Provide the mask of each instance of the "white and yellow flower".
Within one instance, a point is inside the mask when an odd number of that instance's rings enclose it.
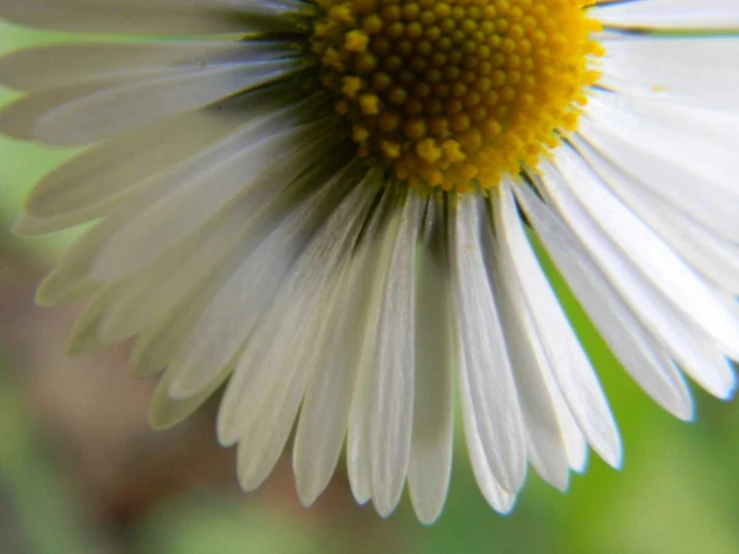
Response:
[[[0,17],[27,25],[69,31],[193,38],[74,44],[19,51],[0,60],[0,82],[27,94],[0,113],[0,128],[10,136],[57,145],[99,143],[45,177],[31,194],[17,232],[35,235],[97,220],[40,287],[39,301],[49,306],[92,298],[73,333],[70,350],[78,353],[136,336],[130,363],[139,377],[163,373],[150,411],[153,425],[164,428],[185,418],[225,382],[217,434],[222,445],[238,445],[238,474],[246,491],[266,480],[296,425],[293,462],[299,497],[308,506],[322,493],[336,468],[345,438],[349,476],[355,498],[387,516],[400,500],[406,482],[421,521],[435,521],[444,505],[451,471],[454,405],[459,402],[472,465],[483,495],[500,512],[510,511],[530,465],[550,484],[565,490],[570,471],[583,471],[589,447],[614,467],[621,463],[621,442],[602,388],[540,266],[530,240],[538,238],[625,369],[660,405],[681,419],[691,419],[693,406],[683,373],[717,397],[728,398],[736,385],[730,360],[739,358],[739,321],[734,297],[739,291],[739,49],[737,0],[444,0],[0,0]]]

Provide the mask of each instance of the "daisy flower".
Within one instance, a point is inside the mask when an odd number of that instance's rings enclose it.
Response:
[[[0,113],[0,128],[12,137],[56,145],[96,144],[45,177],[31,193],[16,231],[32,235],[95,221],[41,285],[38,301],[52,307],[88,297],[90,303],[73,332],[69,351],[78,353],[135,336],[130,362],[136,376],[162,375],[150,409],[153,426],[166,427],[181,421],[223,385],[216,435],[223,446],[238,445],[238,476],[244,490],[254,490],[267,478],[295,428],[292,458],[298,494],[305,506],[315,502],[333,475],[344,445],[353,495],[385,517],[396,508],[406,484],[420,521],[433,522],[442,510],[450,480],[455,406],[459,406],[472,467],[484,497],[500,513],[511,510],[530,466],[555,488],[566,489],[570,472],[584,469],[589,448],[614,467],[622,458],[619,435],[602,388],[542,269],[533,245],[545,249],[624,368],[655,401],[679,418],[689,420],[694,412],[684,374],[714,395],[728,399],[736,386],[731,360],[739,357],[739,188],[739,100],[739,3],[724,0],[0,0],[0,16],[25,25],[67,31],[169,37],[40,47],[11,54],[0,61],[0,82],[26,94]]]

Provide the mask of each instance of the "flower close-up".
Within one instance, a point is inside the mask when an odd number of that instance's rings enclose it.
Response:
[[[583,472],[591,449],[610,466],[621,467],[621,439],[605,394],[543,268],[550,260],[623,368],[654,401],[679,419],[692,420],[694,407],[686,376],[717,398],[730,399],[736,384],[733,363],[739,353],[739,185],[739,1],[728,0],[0,0],[0,17],[23,26],[117,37],[18,50],[0,59],[0,84],[22,93],[0,112],[0,131],[16,139],[87,148],[45,176],[31,192],[14,231],[33,236],[92,222],[43,282],[36,298],[45,307],[89,300],[72,334],[68,352],[76,355],[133,338],[129,364],[137,377],[160,376],[150,411],[151,425],[164,429],[182,421],[222,388],[216,432],[221,446],[237,446],[237,473],[243,490],[255,490],[266,480],[289,443],[298,495],[304,506],[313,504],[330,482],[344,451],[353,497],[388,517],[407,490],[419,520],[431,524],[442,511],[450,484],[455,429],[462,432],[476,480],[488,503],[501,514],[511,511],[530,467],[552,486],[565,491],[572,472]]]

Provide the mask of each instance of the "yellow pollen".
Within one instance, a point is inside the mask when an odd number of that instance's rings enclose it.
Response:
[[[347,33],[346,38],[345,48],[347,52],[361,53],[365,52],[367,49],[369,41],[369,37],[359,30],[354,30]]]
[[[382,153],[389,159],[396,159],[400,156],[401,152],[401,148],[400,144],[386,141],[383,141],[381,144]]]
[[[380,100],[377,95],[371,94],[365,94],[359,97],[359,105],[362,115],[369,116],[376,116],[380,114],[380,106],[381,108]]]
[[[349,76],[343,78],[343,85],[341,91],[346,98],[351,100],[355,99],[358,93],[362,88],[362,81],[359,77]]]
[[[430,164],[436,163],[442,156],[442,150],[436,145],[436,141],[432,138],[426,138],[417,143],[416,147],[417,155],[424,161]]]
[[[600,23],[588,17],[588,8],[595,0],[314,0],[325,12],[314,24],[311,47],[321,61],[323,85],[336,95],[336,112],[347,119],[358,154],[372,163],[388,168],[396,178],[416,188],[464,191],[496,187],[505,175],[518,173],[524,167],[535,168],[541,158],[560,143],[560,136],[577,130],[582,108],[588,103],[587,91],[601,76],[591,65],[592,58],[605,55],[604,47],[590,36],[603,29]]]

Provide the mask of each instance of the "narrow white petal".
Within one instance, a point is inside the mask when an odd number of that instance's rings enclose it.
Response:
[[[28,214],[16,226],[16,231],[28,234],[50,232],[105,216],[148,188],[162,188],[164,192],[179,185],[172,182],[166,183],[165,174],[234,134],[247,122],[298,99],[296,92],[288,87],[277,85],[259,90],[199,111],[185,113],[115,138],[87,151],[55,169],[41,180],[28,196],[26,207]]]
[[[98,332],[100,321],[104,314],[109,302],[115,298],[115,291],[114,287],[105,287],[96,292],[92,297],[89,304],[77,320],[70,334],[66,350],[69,355],[80,355],[87,354],[101,347],[105,344],[101,339]]]
[[[700,272],[705,279],[715,282],[722,287],[735,293],[739,293],[739,245],[728,240],[712,232],[687,214],[656,195],[601,155],[580,136],[573,136],[572,140],[579,153],[619,197],[624,202],[647,223],[687,262]]]
[[[538,283],[545,290],[549,285],[525,236],[519,216],[512,202],[512,187],[508,181],[502,184],[499,208],[502,212],[496,220],[496,224],[503,224],[503,230],[497,234],[507,243],[511,253],[515,253],[510,269],[515,273],[521,287]],[[552,363],[548,357],[540,361],[539,370],[556,412],[557,421],[564,441],[568,464],[573,471],[580,472],[585,469],[588,453],[587,442],[563,395],[552,368]],[[575,360],[580,360],[573,365],[588,368],[589,364],[582,349],[578,352],[579,344],[571,328],[563,327],[561,331],[563,336],[570,336],[565,342],[569,344]],[[561,315],[554,315],[556,311],[550,311],[547,326],[559,327],[568,323],[555,299],[556,304],[549,304],[550,308],[557,309]],[[534,347],[538,354],[538,345],[543,346],[538,339]],[[524,278],[518,277],[520,271],[525,271]],[[539,279],[530,276],[540,274]],[[582,366],[583,359],[586,365]]]
[[[729,350],[739,347],[739,323],[703,278],[698,275],[658,236],[608,189],[597,175],[572,148],[564,147],[557,150],[555,164],[564,179],[547,178],[545,184],[558,207],[566,201],[564,187],[575,196],[604,233],[631,262],[644,278],[648,280],[688,318]]]
[[[218,431],[219,440],[224,444],[232,444],[249,433],[250,425],[258,420],[261,406],[270,402],[268,391],[282,389],[287,381],[296,386],[303,380],[293,377],[303,373],[302,368],[310,364],[300,362],[301,357],[294,352],[303,348],[307,356],[314,345],[312,340],[300,341],[307,334],[313,336],[322,325],[332,288],[329,284],[334,284],[346,257],[350,251],[361,228],[370,200],[374,196],[377,176],[373,173],[355,186],[354,190],[334,205],[333,210],[294,261],[264,314],[253,328],[241,354],[238,365],[228,386],[219,412]],[[176,396],[187,395],[181,384],[187,383],[176,378],[170,390]],[[285,347],[295,343],[295,348]]]
[[[367,256],[368,278],[365,286],[358,290],[365,293],[366,301],[362,327],[364,331],[356,362],[358,366],[358,376],[352,397],[347,434],[346,456],[349,479],[353,494],[357,502],[363,504],[372,498],[372,486],[370,460],[370,431],[371,405],[373,390],[374,355],[384,284],[398,232],[401,212],[391,209],[394,195],[387,191],[375,211],[360,246],[360,251],[366,248],[366,252],[359,255]]]
[[[361,230],[376,190],[374,174],[369,181],[362,182],[337,207],[299,258],[247,343],[225,393],[218,415],[218,436],[223,445],[239,441],[238,473],[242,487],[247,491],[258,487],[270,473],[286,442],[307,385],[317,368],[324,364],[328,353],[325,344],[330,321],[328,317],[337,299],[335,293],[337,283]]]
[[[493,211],[497,242],[496,262],[489,264],[489,271],[495,276],[500,292],[497,301],[513,369],[527,433],[531,463],[544,479],[562,491],[568,484],[568,462],[564,441],[547,383],[542,374],[550,364],[530,309],[541,309],[534,306],[529,308],[521,289],[523,283],[516,272],[515,256],[512,250],[515,246],[529,247],[526,242],[521,243],[516,240],[524,238],[519,219],[516,213],[510,188],[507,183],[502,185],[500,193],[493,198]]]
[[[472,393],[467,377],[469,373],[466,367],[464,349],[460,349],[460,355],[458,377],[457,381],[460,395],[465,435],[470,460],[477,483],[487,502],[498,512],[502,514],[508,514],[513,508],[517,498],[515,494],[509,492],[499,484],[491,468],[492,464],[487,456],[482,436],[479,431],[476,418],[470,398]]]
[[[606,56],[598,61],[602,71],[600,84],[609,89],[638,98],[645,98],[669,104],[674,103],[725,111],[735,114],[739,111],[739,101],[733,92],[739,84],[737,57],[739,50],[736,40],[723,36],[667,36],[619,34],[614,36],[607,35],[603,43],[606,49]]]
[[[194,394],[212,378],[214,373],[229,362],[258,323],[260,315],[267,305],[280,283],[313,235],[343,196],[348,188],[356,184],[362,175],[356,166],[351,166],[334,177],[330,183],[286,218],[255,250],[228,279],[201,314],[191,334],[191,339],[178,353],[171,365],[179,367],[177,377],[173,380],[170,392],[174,397],[185,397]]]
[[[117,342],[141,331],[132,359],[137,373],[144,375],[161,370],[172,358],[163,358],[150,351],[175,353],[175,346],[184,340],[183,333],[191,332],[191,327],[211,300],[254,252],[262,241],[273,232],[283,219],[288,219],[299,200],[296,198],[267,207],[247,204],[226,213],[212,225],[184,241],[176,248],[132,277],[117,282],[111,287],[116,293],[107,304],[105,312],[99,319],[98,332],[99,338],[108,343]],[[243,207],[255,208],[254,213],[244,212]],[[286,201],[293,194],[285,193]],[[305,177],[316,177],[310,173]]]
[[[310,65],[306,58],[286,58],[279,60],[250,63],[217,65],[213,67],[184,69],[171,74],[164,74],[120,83],[108,81],[93,85],[76,85],[34,93],[11,104],[0,112],[0,129],[16,138],[40,140],[55,145],[76,145],[101,140],[169,116],[196,109],[240,92],[246,91],[283,78]]]
[[[443,202],[428,201],[422,240],[418,253],[417,286],[416,290],[415,385],[412,440],[408,479],[410,497],[417,516],[422,523],[431,524],[438,518],[445,502],[451,476],[453,443],[453,425],[452,374],[457,361],[459,346],[454,328],[452,306],[453,302],[448,264],[448,246],[446,238],[446,216]]]
[[[138,377],[148,377],[158,373],[170,365],[179,352],[189,344],[191,334],[202,313],[223,285],[223,279],[216,276],[212,279],[208,279],[193,290],[183,296],[180,303],[176,304],[173,309],[163,314],[160,318],[149,321],[141,330],[137,337],[131,352],[129,363],[133,369],[133,374]],[[215,379],[215,371],[211,376],[209,382]],[[176,369],[171,372],[173,377],[178,373]]]
[[[544,480],[560,490],[567,489],[569,477],[568,461],[560,431],[555,410],[544,382],[539,373],[539,366],[548,363],[535,329],[520,291],[513,288],[514,282],[508,287],[499,289],[505,291],[506,297],[498,301],[501,317],[506,333],[506,341],[515,373],[517,389],[524,418],[524,424],[527,437],[527,455],[532,465]]]
[[[219,376],[206,388],[197,394],[186,399],[174,399],[168,394],[169,384],[174,373],[169,371],[165,372],[160,379],[149,406],[149,422],[154,429],[161,430],[167,429],[181,422],[193,413],[217,390],[230,374],[235,366],[231,365],[224,368]]]
[[[681,367],[712,393],[723,397],[733,388],[735,381],[733,373],[716,345],[716,339],[709,336],[688,317],[677,310],[669,299],[665,298],[648,279],[644,278],[600,229],[583,207],[567,190],[556,170],[546,163],[541,166],[546,175],[547,185],[541,185],[542,192],[547,192],[555,185],[558,190],[558,209],[577,238],[615,289],[648,330],[668,351]],[[722,348],[737,348],[734,344],[721,344]]]
[[[415,353],[415,261],[422,204],[421,198],[411,193],[403,201],[405,206],[397,205],[391,208],[402,212],[398,233],[384,280],[384,288],[379,317],[373,364],[372,395],[370,409],[370,452],[372,497],[375,508],[382,517],[387,517],[396,507],[401,497],[409,465],[413,424]]]
[[[734,29],[739,27],[739,14],[734,0],[649,0],[647,1],[608,2],[593,9],[593,16],[606,24],[617,26],[638,27],[653,27],[681,29]]]
[[[591,446],[608,463],[614,466],[620,465],[621,455],[621,444],[616,425],[598,379],[571,328],[521,229],[512,222],[516,215],[512,198],[508,195],[503,197],[502,209],[508,223],[503,229],[510,243],[514,266],[530,311],[559,387],[572,413]],[[516,192],[528,190],[523,186],[512,186],[509,182],[505,187],[513,187]]]
[[[347,471],[353,496],[360,505],[367,503],[372,498],[372,489],[370,467],[369,427],[371,392],[371,380],[372,376],[369,364],[366,360],[365,349],[359,359],[358,377],[352,397],[347,432],[346,457]],[[378,311],[376,302],[371,303],[375,306],[370,308],[368,319],[371,324],[376,321],[373,317]],[[367,342],[373,339],[374,335],[368,333],[366,337]]]
[[[293,448],[293,465],[298,495],[302,504],[306,506],[312,505],[328,484],[339,460],[359,371],[359,359],[366,330],[367,303],[372,286],[373,268],[368,248],[361,247],[354,253],[343,278],[334,316],[335,331],[326,344],[327,361],[317,369],[317,373],[308,388],[304,399]]]
[[[296,54],[300,51],[292,44],[285,41],[265,40],[232,41],[220,40],[203,40],[199,41],[178,41],[111,43],[106,42],[50,45],[20,50],[0,58],[0,83],[6,87],[27,91],[57,88],[82,82],[132,79],[173,73],[185,69],[204,68],[219,64],[272,59]]]
[[[123,206],[113,214],[101,221],[97,225],[82,236],[68,249],[59,263],[40,285],[37,295],[37,300],[41,305],[54,306],[63,305],[79,299],[100,287],[99,283],[90,277],[90,269],[97,254],[105,243],[128,221],[132,218],[150,202],[157,198],[157,191],[146,190],[140,196]]]
[[[539,236],[558,267],[607,342],[633,377],[666,408],[679,417],[686,419],[692,415],[692,403],[680,376],[661,347],[619,295],[615,288],[604,276],[560,220],[555,216],[527,189],[519,188],[517,193]],[[695,373],[709,390],[718,391],[729,385],[719,359],[715,359],[716,353],[704,349],[704,353],[695,353],[698,359]]]
[[[739,239],[739,193],[731,177],[739,171],[739,158],[724,146],[712,143],[694,134],[681,133],[670,127],[649,119],[635,116],[624,110],[617,110],[594,97],[587,111],[590,116],[581,120],[580,131],[602,154],[654,193],[694,217],[710,229],[732,241]]]
[[[349,153],[333,147],[331,156],[324,155],[328,149],[310,149],[318,155],[307,162],[311,167],[297,175],[293,175],[295,168],[290,164],[275,165],[265,176],[262,194],[247,194],[204,228],[131,278],[124,281],[126,289],[118,294],[117,309],[108,313],[101,326],[102,337],[111,342],[116,342],[132,335],[171,312],[193,288],[206,280],[224,283],[252,253],[261,241],[284,220],[307,193],[318,190],[340,170]]]
[[[311,156],[330,144],[333,127],[324,120],[300,126],[310,115],[302,111],[310,105],[300,105],[268,118],[231,136],[166,174],[160,187],[173,188],[140,211],[115,233],[100,252],[92,267],[95,280],[110,282],[133,274],[172,248],[216,214],[245,195],[258,194],[267,186],[263,179],[274,170],[275,164],[288,164],[297,175],[311,159]]]
[[[599,113],[606,113],[603,109],[612,111],[648,121],[670,131],[677,136],[687,135],[690,140],[703,144],[708,143],[720,149],[719,151],[731,157],[732,152],[730,145],[739,141],[739,113],[735,113],[712,109],[704,105],[692,105],[670,101],[666,101],[657,94],[645,95],[626,94],[621,92],[615,93],[609,90],[593,89],[588,92],[589,97],[597,103]],[[722,71],[733,71],[728,66]]]
[[[540,369],[556,413],[557,420],[564,443],[568,464],[571,470],[578,473],[584,472],[587,466],[589,453],[587,441],[563,395],[551,367],[551,363],[540,367]]]
[[[451,235],[453,284],[458,308],[460,332],[466,361],[464,369],[470,395],[461,400],[470,404],[480,438],[492,470],[501,486],[510,492],[517,493],[523,482],[526,472],[525,435],[520,407],[495,301],[495,293],[487,274],[484,258],[485,254],[481,233],[490,233],[490,228],[481,223],[477,199],[470,194],[459,198],[459,204],[452,209]]]
[[[315,12],[301,2],[288,0],[105,0],[25,0],[21,2],[14,0],[0,0],[0,16],[20,24],[66,31],[120,34],[124,33],[148,35],[163,34],[181,35],[192,34],[237,33],[242,35],[255,32],[274,31],[298,32],[306,30],[305,21],[295,16],[311,14]]]
[[[275,336],[275,340],[291,338],[291,344],[264,345],[265,338],[257,333],[244,352],[248,356],[253,343],[258,348],[273,349],[262,359],[274,375],[252,376],[249,386],[259,391],[256,395],[247,393],[250,413],[242,415],[243,435],[239,438],[237,467],[240,484],[244,490],[250,491],[259,487],[270,474],[288,439],[308,382],[318,368],[325,362],[326,344],[329,320],[327,316],[331,313],[335,280],[330,275],[319,292],[309,299],[310,311],[300,313],[305,304],[299,296],[296,305],[283,314],[285,318],[302,315],[300,331],[296,334]],[[229,385],[222,407],[233,402],[228,393],[231,389]],[[236,371],[243,371],[243,363],[247,357],[241,357]]]

